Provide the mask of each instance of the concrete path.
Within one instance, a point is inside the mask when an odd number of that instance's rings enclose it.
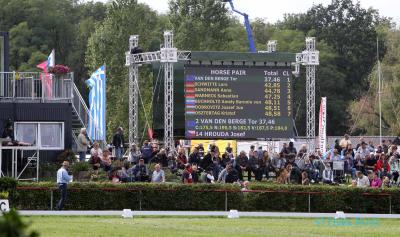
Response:
[[[25,216],[122,216],[122,210],[118,211],[72,211],[38,211],[22,210],[18,212]],[[206,216],[215,217],[220,217],[227,216],[229,212],[220,211],[133,211],[133,216],[179,216],[202,217]],[[320,218],[324,217],[327,218],[331,217],[335,217],[335,213],[307,213],[285,212],[239,212],[239,217],[274,217],[297,218]],[[395,219],[400,219],[400,214],[359,214],[361,213],[353,214],[345,213],[346,218],[372,218]]]

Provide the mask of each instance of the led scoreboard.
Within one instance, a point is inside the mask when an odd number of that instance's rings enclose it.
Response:
[[[284,68],[237,66],[208,66],[186,65],[185,70],[185,134],[188,139],[251,139],[286,138],[293,137],[292,100],[292,85],[291,70],[288,66]]]

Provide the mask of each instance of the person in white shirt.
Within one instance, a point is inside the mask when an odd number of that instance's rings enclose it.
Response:
[[[102,150],[99,146],[99,143],[98,142],[94,142],[93,145],[93,146],[90,152],[91,154],[91,156],[97,156],[101,158],[103,156],[102,154]]]
[[[358,171],[356,172],[357,180],[357,187],[368,187],[370,186],[370,182],[367,176],[365,176],[362,172]]]
[[[163,170],[161,168],[160,164],[156,164],[155,167],[155,169],[152,175],[152,177],[151,182],[156,183],[165,183],[165,174]]]
[[[68,173],[69,162],[68,161],[64,161],[61,168],[57,171],[57,183],[59,187],[60,193],[61,191],[61,198],[57,204],[57,208],[58,210],[62,210],[63,207],[66,199],[67,193],[67,185],[72,179],[72,178]]]

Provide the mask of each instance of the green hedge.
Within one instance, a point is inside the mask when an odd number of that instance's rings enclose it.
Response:
[[[126,184],[94,183],[73,183],[69,186],[66,209],[81,210],[120,210],[127,208],[138,210],[199,210],[204,211],[211,210],[220,211],[234,209],[242,211],[270,211],[293,212],[308,212],[310,207],[310,212],[334,212],[338,210],[350,213],[400,213],[400,189],[395,188],[391,189],[380,190],[318,185],[310,186],[263,184],[254,183],[250,187],[250,192],[241,192],[239,186],[226,184],[199,184],[193,185],[169,184],[133,183]],[[59,191],[54,183],[19,183],[15,196],[10,200],[12,206],[18,209],[33,210],[49,210],[53,199],[53,208],[59,198]]]

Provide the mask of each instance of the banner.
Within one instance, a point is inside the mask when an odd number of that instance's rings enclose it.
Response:
[[[327,123],[326,119],[327,115],[327,110],[326,97],[322,97],[321,100],[320,108],[319,121],[319,148],[323,154],[326,150],[326,127]]]
[[[106,139],[106,123],[105,119],[106,109],[106,81],[105,66],[103,65],[98,69],[91,75],[90,79],[86,80],[86,83],[90,89],[89,96],[89,100],[90,112],[88,128],[88,135],[91,140],[97,141]]]
[[[42,69],[43,71],[44,72],[40,73],[40,78],[42,82],[42,88],[44,95],[45,98],[52,98],[52,76],[48,73],[48,69],[55,66],[55,51],[54,48],[48,57],[47,60],[37,65],[36,67]]]

